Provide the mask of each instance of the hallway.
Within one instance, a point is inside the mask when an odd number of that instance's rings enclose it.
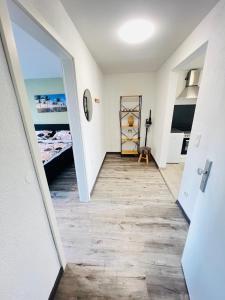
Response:
[[[54,204],[67,259],[69,263],[62,279],[56,296],[57,300],[69,300],[81,299],[85,300],[104,299],[153,299],[162,300],[188,299],[180,263],[181,256],[187,232],[187,225],[173,199],[160,173],[152,161],[149,166],[137,164],[137,158],[122,158],[118,155],[107,155],[105,162],[101,171],[90,203],[80,203],[74,199],[74,191],[55,193]]]
[[[165,168],[160,169],[160,171],[171,192],[174,197],[175,201],[176,200],[178,199],[181,183],[182,178],[184,170],[184,163],[181,163],[177,164],[167,164]]]

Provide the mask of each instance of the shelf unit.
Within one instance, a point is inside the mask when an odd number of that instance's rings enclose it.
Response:
[[[120,110],[119,114],[120,118],[120,131],[121,151],[121,155],[138,155],[138,151],[140,146],[140,137],[141,119],[142,97],[141,95],[134,95],[130,96],[120,96]],[[130,117],[133,118],[133,123],[130,127],[128,120]]]

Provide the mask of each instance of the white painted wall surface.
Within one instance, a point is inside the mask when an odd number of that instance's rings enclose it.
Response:
[[[75,60],[76,73],[78,96],[79,106],[80,104],[81,121],[85,150],[85,157],[89,189],[90,191],[92,188],[105,154],[104,126],[103,119],[104,116],[103,105],[104,100],[102,91],[103,77],[102,73],[86,46],[76,28],[71,20],[68,16],[64,8],[59,0],[38,0],[17,0],[23,6],[37,19],[52,32],[54,36],[58,37],[64,48],[68,50],[73,56]],[[93,99],[93,116],[91,122],[87,121],[83,112],[83,93],[86,88],[90,89]],[[94,98],[100,98],[101,102],[100,104],[94,103]]]
[[[181,151],[184,137],[184,133],[180,132],[178,133],[170,133],[170,139],[168,153],[167,159],[167,163],[180,163],[181,161]]]
[[[217,17],[217,25],[210,40],[207,53],[205,68],[203,72],[202,85],[198,100],[199,104],[196,113],[197,120],[194,125],[193,129],[194,133],[200,132],[202,136],[201,142],[198,148],[195,147],[195,142],[193,139],[190,146],[190,155],[188,158],[188,168],[185,172],[184,182],[188,181],[187,174],[191,177],[194,183],[199,183],[201,177],[196,175],[196,167],[204,168],[206,159],[210,159],[213,163],[205,193],[199,191],[194,211],[192,215],[192,220],[182,260],[182,262],[191,300],[225,300],[225,237],[224,233],[225,229],[225,188],[224,184],[225,170],[225,158],[224,154],[225,140],[225,120],[224,116],[225,108],[225,101],[224,101],[225,89],[225,1],[223,1],[223,5],[218,12]]]
[[[211,93],[210,94],[207,87],[210,83],[212,74],[211,75],[212,70],[215,77],[219,70],[213,65],[213,58],[223,54],[214,53],[211,49],[211,44],[216,42],[215,33],[218,29],[221,21],[220,16],[224,11],[224,6],[225,1],[223,0],[218,8],[217,13],[215,17],[216,21],[212,36],[210,36],[208,44],[208,49],[206,57],[205,68],[203,69],[201,86],[197,103],[195,115],[192,130],[189,148],[182,180],[181,187],[178,199],[190,219],[192,219],[193,214],[200,183],[200,176],[197,175],[196,168],[204,166],[204,153],[207,147],[207,138],[208,134],[207,123],[211,123],[211,130],[217,131],[216,125],[216,116],[211,115],[208,108],[210,103],[217,107],[216,101],[220,101],[212,94],[216,94],[216,90]],[[218,80],[224,80],[224,78],[218,78]]]
[[[120,100],[120,96],[125,95],[143,95],[142,104],[142,113],[141,136],[141,145],[145,144],[144,143],[145,135],[145,119],[149,117],[149,112],[150,108],[152,109],[153,123],[154,121],[154,112],[155,90],[155,73],[128,73],[124,74],[117,74],[105,75],[104,79],[105,119],[105,133],[107,144],[107,151],[112,152],[116,152],[120,151],[120,124],[119,120]],[[152,133],[150,128],[150,132],[148,136],[148,144],[151,145],[151,137]]]
[[[37,79],[26,79],[25,82],[32,114],[32,119],[33,117],[34,124],[68,124],[68,116],[67,112],[60,112],[42,113],[38,113],[36,107],[36,103],[34,100],[34,96],[36,95],[51,94],[64,94],[65,92],[62,78],[41,78]]]
[[[208,42],[209,46],[215,30],[218,25],[217,16],[223,8],[224,0],[222,0],[217,5],[186,40],[162,67],[157,74],[157,92],[156,111],[153,138],[153,154],[159,166],[164,168],[166,165],[166,158],[168,151],[169,136],[172,116],[173,112],[174,98],[176,91],[177,74],[173,70],[183,61],[201,46]],[[196,169],[199,165],[198,149],[192,150],[193,144],[197,142],[197,140],[201,134],[201,131],[193,128],[191,136],[189,152],[187,156],[181,188],[179,196],[179,200],[184,210],[191,220],[195,202],[199,187],[199,176],[197,176]],[[202,81],[200,91],[201,91],[205,74],[205,70],[203,69]],[[207,57],[206,55],[205,65],[207,66]],[[196,113],[194,120],[197,120]]]
[[[47,218],[43,204],[42,197],[37,180],[22,122],[17,102],[2,47],[0,42],[0,89],[2,93],[0,115],[0,194],[0,237],[1,241],[0,252],[0,276],[1,282],[0,295],[0,299],[9,300],[24,300],[28,299],[41,300],[47,300],[53,286],[60,267]]]
[[[157,73],[157,78],[156,83],[157,89],[156,94],[155,121],[153,127],[153,139],[152,148],[153,154],[159,166],[163,168],[166,166],[166,160],[168,149],[170,127],[172,118],[174,101],[174,95],[176,94],[177,80],[177,73],[172,71],[182,62],[194,52],[208,41],[213,30],[213,27],[216,26],[216,19],[215,17],[221,5],[220,2],[206,17],[192,33],[164,64]]]

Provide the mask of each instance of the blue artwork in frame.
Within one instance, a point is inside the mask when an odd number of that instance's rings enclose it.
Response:
[[[45,94],[43,95],[35,95],[34,98],[36,105],[37,112],[40,113],[60,112],[65,112],[67,111],[67,107],[65,94]]]

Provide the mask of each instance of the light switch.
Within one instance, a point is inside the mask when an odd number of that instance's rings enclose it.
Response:
[[[196,148],[198,148],[200,145],[201,140],[202,136],[203,135],[199,134],[197,136],[196,134],[195,142],[196,143],[194,143]]]

